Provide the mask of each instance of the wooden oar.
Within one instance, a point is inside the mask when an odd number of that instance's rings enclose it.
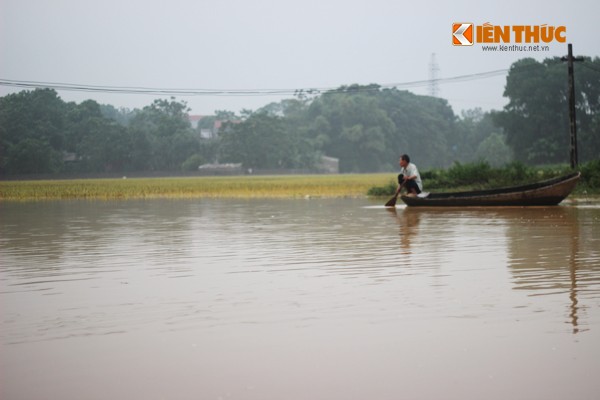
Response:
[[[385,207],[395,207],[397,199],[398,196],[396,194],[395,196],[391,198],[388,202],[385,203]]]
[[[385,205],[385,207],[395,207],[397,200],[397,199],[404,184],[404,181],[400,186],[396,193]]]

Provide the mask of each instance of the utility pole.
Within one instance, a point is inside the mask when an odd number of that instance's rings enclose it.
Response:
[[[560,58],[563,61],[567,61],[568,65],[569,98],[569,107],[570,129],[570,160],[571,168],[574,169],[578,166],[577,138],[576,113],[575,106],[574,72],[573,61],[583,61],[583,57],[573,57],[572,44],[568,43],[568,56]]]

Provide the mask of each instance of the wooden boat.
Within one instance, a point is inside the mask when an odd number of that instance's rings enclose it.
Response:
[[[536,183],[512,187],[487,190],[449,193],[424,193],[414,197],[402,195],[401,200],[408,206],[446,207],[451,206],[540,206],[557,205],[570,194],[575,187],[580,177],[580,172],[575,172],[568,175]]]

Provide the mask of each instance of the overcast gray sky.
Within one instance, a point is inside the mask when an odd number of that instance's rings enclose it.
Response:
[[[436,54],[439,79],[506,69],[516,60],[526,57],[538,59],[567,55],[567,44],[552,42],[546,52],[484,52],[480,43],[470,47],[452,46],[451,28],[453,22],[471,22],[475,24],[567,26],[567,42],[573,43],[575,55],[600,56],[600,2],[592,0],[528,2],[524,0],[482,1],[326,0],[159,0],[0,0],[0,79],[122,87],[235,90],[334,88],[341,85],[378,83],[382,85],[429,80],[432,53]],[[503,94],[505,74],[488,78],[439,84],[439,96],[447,99],[457,114],[469,108],[500,109],[506,102]],[[272,101],[278,101],[289,96],[177,96],[188,103],[192,114],[211,114],[216,110],[256,109]],[[140,108],[163,96],[58,91],[63,100],[80,102],[88,98],[118,107]],[[0,86],[0,96],[23,89]],[[418,94],[428,94],[428,86],[407,89]]]

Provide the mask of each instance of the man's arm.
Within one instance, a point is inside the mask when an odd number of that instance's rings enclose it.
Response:
[[[416,168],[415,168],[411,165],[406,168],[406,175],[405,180],[413,180],[417,178],[416,172]]]

